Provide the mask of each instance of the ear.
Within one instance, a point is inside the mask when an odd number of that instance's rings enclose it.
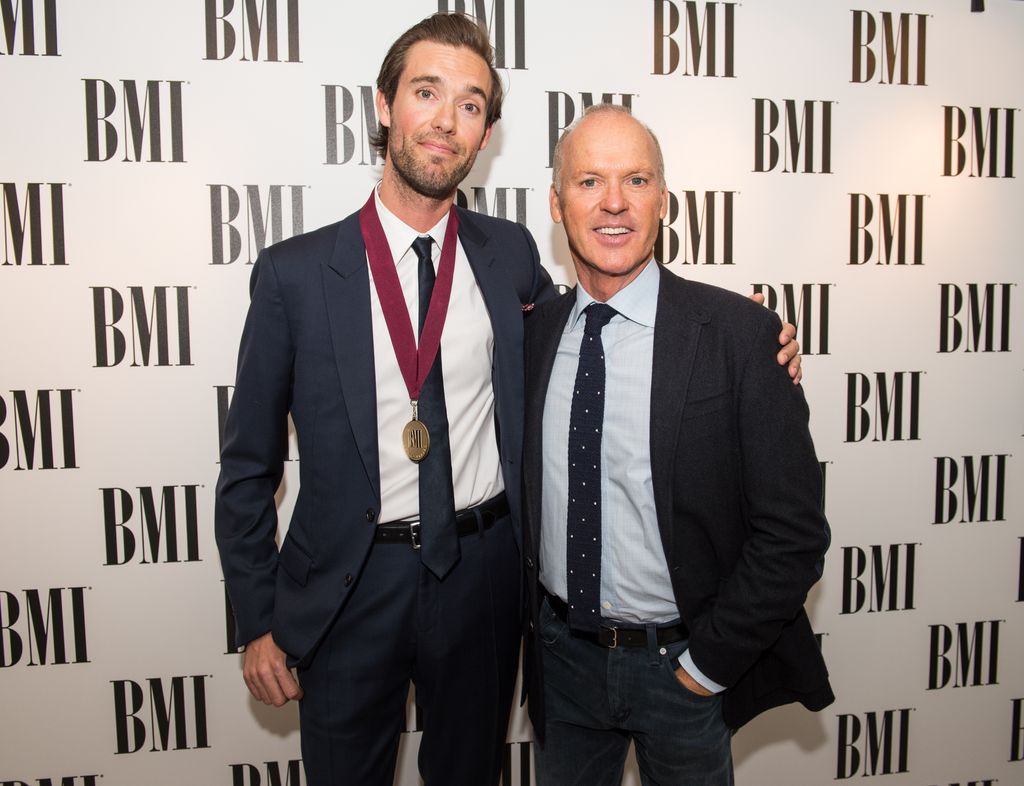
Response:
[[[555,185],[551,184],[549,192],[549,201],[550,213],[552,220],[556,223],[562,223],[562,214],[559,197],[555,189]],[[665,218],[663,214],[661,218]]]
[[[663,187],[661,193],[661,206],[659,212],[659,218],[663,221],[667,215],[669,202],[667,187]]]
[[[384,95],[380,89],[377,89],[375,97],[375,104],[380,124],[384,127],[390,127],[390,109]]]
[[[486,129],[479,146],[478,151],[483,151],[487,146],[489,142],[493,128],[493,125],[489,125]]]

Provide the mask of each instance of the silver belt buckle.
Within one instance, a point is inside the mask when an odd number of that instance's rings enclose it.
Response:
[[[612,641],[608,648],[613,649],[617,648],[617,638],[618,628],[614,627],[606,626],[605,629],[610,631],[612,635]]]
[[[418,550],[421,548],[420,537],[420,522],[416,521],[409,524],[410,530],[410,539],[413,550]]]

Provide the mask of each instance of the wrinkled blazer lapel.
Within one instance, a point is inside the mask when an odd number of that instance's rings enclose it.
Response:
[[[529,506],[526,517],[531,529],[530,543],[536,548],[539,543],[539,536],[542,483],[543,414],[547,391],[558,348],[565,326],[576,300],[575,289],[538,308],[529,318],[527,345],[527,353],[524,464],[523,470],[524,476],[525,504]]]
[[[658,521],[666,554],[672,553],[673,524],[672,509],[672,482],[674,457],[676,453],[678,436],[702,327],[709,322],[710,316],[689,297],[688,282],[662,268],[655,325],[652,369],[650,434],[652,479]]]
[[[350,424],[364,468],[379,501],[380,495],[374,356],[369,288],[370,284],[364,244],[359,225],[357,213],[340,223],[335,248],[323,271],[324,290],[332,344]]]

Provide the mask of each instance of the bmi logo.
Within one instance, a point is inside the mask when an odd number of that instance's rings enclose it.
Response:
[[[183,486],[139,487],[133,493],[121,488],[102,488],[106,566],[123,565],[133,561],[143,564],[199,562],[198,485]]]
[[[700,194],[692,189],[680,192],[669,192],[668,210],[656,240],[655,257],[664,264],[669,264],[682,257],[678,263],[685,265],[708,264],[734,265],[734,213],[735,191],[706,191]]]
[[[682,66],[682,76],[735,77],[735,13],[737,2],[691,2],[677,3],[670,0],[654,0],[654,75],[674,74]],[[674,36],[679,33],[682,45]],[[680,14],[680,4],[685,10]]]
[[[927,15],[920,14],[880,12],[880,21],[867,11],[853,10],[852,67],[851,83],[865,83],[874,80],[877,74],[879,84],[926,85],[926,47]]]
[[[97,369],[118,366],[127,358],[129,340],[131,345],[131,367],[148,366],[192,366],[191,355],[189,313],[189,286],[158,286],[151,289],[139,286],[129,286],[124,294],[110,287],[93,287],[94,326]],[[122,319],[126,317],[129,324],[122,329]]]
[[[0,668],[16,665],[24,660],[26,666],[57,665],[89,662],[86,631],[85,594],[87,587],[60,587],[43,590],[27,589],[17,593],[0,590]]]
[[[846,442],[861,442],[871,433],[873,442],[913,440],[919,440],[920,400],[920,383],[921,371],[902,371],[890,373],[876,372],[873,377],[862,373],[848,373]]]
[[[258,185],[244,185],[239,190],[228,185],[210,184],[211,249],[212,265],[232,264],[240,257],[242,248],[242,230],[234,223],[239,219],[242,201],[240,191],[245,193],[245,217],[246,263],[251,265],[255,258],[266,246],[303,232],[303,185],[269,185],[265,189]],[[290,229],[286,235],[284,228],[286,218]]]
[[[850,265],[861,265],[872,261],[877,265],[923,265],[923,227],[925,194],[880,194],[874,197],[859,193],[850,193]]]
[[[36,786],[80,786],[97,786],[102,775],[94,775],[71,776],[67,776],[56,778],[47,777],[43,778],[35,779]],[[28,782],[17,780],[11,781],[0,781],[0,786],[30,786]]]
[[[832,112],[834,101],[807,100],[800,102],[790,99],[783,100],[781,105],[767,98],[755,98],[754,137],[754,172],[761,173],[775,170],[781,160],[783,173],[808,173],[831,174]]]
[[[486,187],[474,187],[470,189],[472,193],[472,201],[462,188],[457,189],[456,196],[457,203],[460,207],[491,216],[511,220],[525,225],[527,221],[527,193],[530,189],[523,187],[496,187],[489,198]],[[509,208],[514,205],[514,212]]]
[[[247,763],[234,764],[230,765],[232,775],[231,786],[302,786],[306,783],[301,758],[282,763],[275,761],[269,761],[260,766]]]
[[[1024,602],[1024,536],[1019,539],[1019,547],[1018,578],[1018,589],[1017,602]]]
[[[0,428],[10,423],[7,437],[0,431],[0,470],[9,465],[13,456],[15,470],[51,469],[65,469],[78,468],[76,461],[75,426],[73,400],[75,390],[68,389],[30,391],[24,390],[11,390],[9,399],[0,396]]]
[[[872,545],[865,549],[855,546],[843,548],[843,573],[842,614],[854,614],[865,610],[869,613],[914,610],[915,569],[918,543]]]
[[[579,94],[579,101],[570,94],[559,91],[547,91],[548,101],[548,137],[549,141],[548,168],[552,167],[554,147],[562,132],[571,124],[578,114],[582,115],[587,108],[595,104],[618,104],[632,111],[632,101],[636,94],[626,93],[606,93],[596,94],[587,92]]]
[[[3,29],[3,46],[0,46],[0,55],[49,56],[59,56],[56,0],[0,0],[0,23]]]
[[[127,754],[139,752],[150,741],[149,752],[209,748],[206,693],[206,681],[210,677],[201,675],[163,678],[148,678],[142,683],[131,680],[112,680],[115,716],[116,754]]]
[[[838,716],[838,727],[836,779],[847,779],[858,775],[867,776],[908,773],[908,760],[911,708],[867,712],[863,715],[843,714]]]
[[[369,139],[378,129],[378,120],[375,103],[375,89],[369,85],[361,85],[354,89],[339,85],[323,85],[325,92],[325,163],[329,165],[346,164],[352,160],[358,146],[360,166],[375,165],[383,161],[369,143]],[[356,116],[357,94],[358,98],[358,118]]]
[[[928,690],[936,690],[948,687],[971,687],[998,684],[999,639],[1001,626],[1005,621],[994,620],[969,623],[956,623],[953,627],[941,624],[930,626],[930,646]]]
[[[111,160],[118,152],[119,147],[123,142],[124,156],[122,162],[155,162],[184,163],[184,147],[182,113],[183,81],[137,80],[122,80],[120,84],[121,105],[119,118],[113,117],[118,109],[118,90],[110,83],[100,79],[84,79],[85,89],[87,162],[101,162]]]
[[[976,522],[1005,521],[1006,464],[1009,456],[1005,453],[975,456],[963,456],[959,461],[952,457],[936,457],[935,507],[934,524],[947,524],[958,518],[960,523]]]
[[[944,106],[944,143],[943,176],[958,176],[967,171],[969,177],[1013,178],[1014,128],[1015,113],[1021,110],[1014,108],[992,108],[970,107],[966,110],[955,106]],[[969,137],[969,141],[964,141],[965,135]]]
[[[944,282],[940,287],[940,320],[939,353],[962,351],[966,353],[977,352],[1010,352],[1010,317],[1012,284],[982,284],[972,283],[961,286]]]
[[[1010,762],[1015,762],[1024,760],[1024,698],[1012,699],[1011,742]]]
[[[526,64],[525,13],[526,0],[513,0],[507,4],[504,0],[438,0],[438,11],[444,13],[465,13],[475,19],[488,30],[494,50],[496,68],[503,69],[522,70],[527,68]]]
[[[4,251],[3,266],[21,266],[66,265],[64,206],[64,188],[67,183],[27,183],[19,197],[18,184],[4,182],[2,186],[4,233]],[[43,200],[43,193],[49,196]]]
[[[300,62],[299,29],[299,0],[260,0],[259,4],[251,0],[221,0],[205,0],[205,60],[225,60],[232,56],[238,47],[240,61],[281,62],[282,49],[286,47],[286,62]]]
[[[832,284],[784,284],[773,286],[762,283],[755,283],[752,291],[765,295],[765,304],[768,308],[777,312],[784,320],[792,323],[796,326],[802,352],[806,355],[829,355],[829,295]]]

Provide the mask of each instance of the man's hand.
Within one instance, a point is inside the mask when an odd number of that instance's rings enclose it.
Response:
[[[779,343],[783,346],[777,356],[777,360],[780,365],[788,365],[787,370],[794,384],[799,384],[802,378],[801,357],[799,353],[799,343],[795,340],[796,328],[792,323],[784,322],[782,331],[779,335]],[[762,293],[756,293],[749,296],[757,303],[763,305],[765,298]]]
[[[675,670],[675,675],[677,679],[684,688],[697,695],[707,697],[715,694],[705,688],[693,679],[685,669],[681,666],[677,666]]]
[[[243,670],[243,679],[254,698],[266,704],[280,707],[289,701],[301,699],[304,694],[286,664],[286,655],[275,643],[271,634],[267,633],[247,644],[244,655]]]

